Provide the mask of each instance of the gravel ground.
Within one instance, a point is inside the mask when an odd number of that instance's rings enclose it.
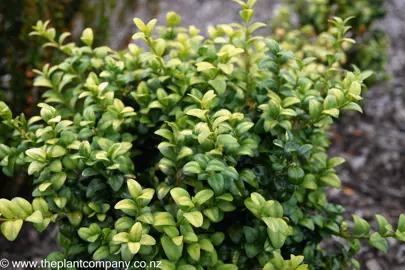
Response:
[[[342,204],[347,209],[348,217],[353,213],[371,221],[375,229],[374,215],[379,213],[385,216],[394,224],[401,213],[405,212],[405,143],[405,90],[402,82],[405,80],[405,33],[402,28],[405,24],[405,0],[387,0],[388,16],[382,21],[375,25],[385,30],[391,39],[391,48],[389,52],[390,61],[386,70],[392,74],[392,80],[373,86],[366,95],[364,101],[364,114],[345,113],[339,123],[334,126],[332,140],[331,155],[337,155],[345,157],[347,161],[339,170],[343,185],[343,190],[331,190],[329,196],[332,201]],[[122,46],[116,41],[121,40],[135,30],[132,23],[132,17],[138,16],[146,20],[157,14],[159,21],[163,22],[166,11],[173,10],[182,15],[184,25],[193,24],[203,29],[210,24],[226,23],[237,19],[238,8],[228,0],[178,0],[162,1],[158,4],[142,0],[137,7],[137,12],[127,10],[124,25],[112,24],[113,35],[109,43],[113,47]],[[24,237],[20,237],[15,243],[9,244],[0,237],[0,257],[19,259],[38,259],[57,248],[55,242],[56,230],[51,228],[47,234],[41,236],[29,227],[25,227],[23,231]],[[388,257],[365,245],[358,257],[362,263],[363,269],[376,270],[396,270],[405,269],[405,245],[400,246],[396,241],[390,243],[390,250]],[[272,16],[274,10],[278,5],[279,1],[258,1],[257,15],[259,21],[267,22]]]

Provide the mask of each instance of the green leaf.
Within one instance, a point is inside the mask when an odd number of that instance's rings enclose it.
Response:
[[[218,207],[211,207],[213,208],[205,209],[203,211],[204,215],[209,218],[210,221],[215,222],[219,222],[220,220],[220,213]]]
[[[236,265],[232,264],[223,264],[221,265],[220,265],[215,269],[220,270],[236,270],[239,268]]]
[[[31,205],[28,201],[23,198],[19,197],[16,197],[11,200],[11,208],[14,213],[15,217],[24,218],[28,217],[29,216],[33,213],[33,209]]]
[[[338,118],[339,114],[339,110],[335,108],[331,108],[333,109],[330,109],[322,111],[322,113],[329,115],[335,118]]]
[[[135,242],[139,242],[141,240],[142,234],[142,226],[140,222],[136,222],[132,227],[129,233],[130,239],[130,241]]]
[[[96,223],[92,223],[89,228],[87,228],[83,227],[78,230],[78,233],[79,235],[82,239],[91,243],[93,243],[99,238],[101,233],[101,229]]]
[[[196,64],[197,68],[197,71],[202,72],[212,69],[216,68],[210,63],[208,62],[200,62]]]
[[[225,234],[222,232],[217,232],[213,234],[212,234],[210,238],[211,241],[214,246],[218,246],[219,245],[223,242],[225,238]]]
[[[146,26],[142,20],[138,18],[134,18],[133,21],[138,29],[142,32],[146,31]]]
[[[403,214],[401,214],[398,221],[398,225],[397,230],[401,232],[401,233],[405,232],[405,215]]]
[[[247,132],[254,126],[254,123],[250,122],[243,122],[241,123],[237,126],[235,130],[237,135],[240,136],[244,135]]]
[[[218,160],[211,160],[207,165],[206,169],[204,170],[207,172],[221,172],[225,170],[226,168],[225,164]]]
[[[187,220],[188,221],[195,227],[201,227],[203,223],[203,217],[201,213],[202,212],[197,211],[193,211],[193,212],[184,213],[183,215]]]
[[[210,80],[209,83],[219,95],[221,95],[225,93],[226,87],[226,81],[222,79],[216,79],[214,80]]]
[[[0,101],[0,117],[4,119],[4,120],[8,120],[12,119],[12,113],[8,106],[2,101]]]
[[[256,206],[261,207],[265,204],[266,201],[262,195],[256,192],[254,192],[251,194],[251,198],[253,202]]]
[[[125,213],[132,216],[136,216],[138,207],[134,200],[128,199],[123,199],[116,204],[114,208],[120,210],[121,210]]]
[[[261,210],[264,215],[267,216],[279,218],[282,218],[283,216],[283,207],[278,201],[272,200],[268,200],[270,201],[265,201],[262,205]]]
[[[154,214],[154,221],[155,221],[153,225],[156,226],[176,226],[176,224],[173,217],[170,213],[166,212],[158,212]]]
[[[228,146],[238,145],[238,142],[236,138],[229,134],[221,134],[217,136],[217,142],[219,145],[223,145]]]
[[[262,219],[266,224],[269,229],[273,232],[277,232],[279,229],[279,225],[278,218],[270,217],[263,217]]]
[[[63,156],[67,153],[67,151],[64,147],[56,145],[54,145],[51,149],[49,155],[51,156],[49,157],[55,158]]]
[[[140,184],[136,181],[132,179],[128,179],[127,182],[128,190],[132,198],[135,199],[142,195],[143,191],[143,190]]]
[[[161,239],[161,243],[164,251],[168,259],[172,261],[176,261],[182,257],[183,248],[183,244],[177,245],[172,241],[170,237],[166,236],[163,236]]]
[[[42,212],[40,213],[44,213],[43,214],[48,212],[49,208],[47,203],[43,198],[39,197],[40,198],[35,198],[32,203],[33,210],[36,211],[38,210]],[[0,206],[1,208],[1,204],[0,202]],[[1,209],[0,207],[0,211],[1,213]]]
[[[296,110],[295,112],[293,109],[282,109],[280,113],[280,115],[293,116],[291,117],[297,116]]]
[[[97,249],[93,255],[93,259],[96,260],[102,260],[107,258],[110,254],[108,245],[104,245]]]
[[[275,232],[270,229],[267,229],[268,235],[270,239],[270,241],[272,245],[275,249],[277,249],[281,248],[284,244],[286,240],[286,236],[282,233],[278,231]]]
[[[204,204],[206,202],[213,197],[214,193],[213,191],[209,189],[204,189],[206,190],[199,191],[192,200],[195,204],[200,205]]]
[[[160,129],[156,131],[155,130],[155,134],[167,139],[167,140],[172,141],[173,139],[173,134],[170,130],[166,129]]]
[[[220,63],[218,66],[224,73],[228,75],[232,73],[233,72],[234,68],[233,64],[229,63],[228,64]]]
[[[369,244],[378,249],[384,253],[387,254],[388,248],[388,243],[386,239],[381,236],[378,232],[376,232],[372,234],[368,242],[369,242]]]
[[[181,17],[176,13],[172,11],[166,14],[166,21],[168,25],[168,26],[173,27],[177,26],[181,21]]]
[[[176,156],[175,152],[174,151],[174,145],[168,142],[161,142],[158,146],[159,151],[163,154],[162,155],[170,159],[170,160],[174,160]]]
[[[83,218],[83,213],[79,211],[73,211],[75,212],[67,213],[67,218],[68,216],[69,221],[72,225],[74,227],[78,227],[80,224]]]
[[[37,77],[34,81],[34,84],[33,85],[38,87],[42,87],[53,88],[52,82],[49,80],[41,76]]]
[[[67,202],[67,198],[63,197],[55,197],[53,200],[57,206],[61,209],[62,209],[66,206]]]
[[[58,173],[56,173],[52,176],[51,180],[52,186],[54,190],[58,190],[63,186],[65,182],[67,177],[66,173],[62,172]]]
[[[114,191],[118,191],[122,186],[124,181],[124,177],[121,175],[114,175],[112,176],[111,176],[108,183],[109,183],[111,187]]]
[[[244,247],[245,249],[246,254],[248,258],[253,258],[257,256],[260,252],[261,251],[259,246],[257,244],[249,243],[245,243]]]
[[[182,188],[177,187],[172,189],[171,189],[170,193],[172,197],[178,205],[181,204],[183,198],[191,201],[189,193],[184,189]]]
[[[130,239],[129,234],[125,232],[121,232],[121,233],[116,234],[112,239],[113,242],[122,243],[126,243],[130,241]]]
[[[183,242],[183,236],[176,236],[172,238],[173,243],[178,246],[182,244]]]
[[[145,234],[143,235],[142,236],[140,241],[141,245],[152,246],[152,245],[156,245],[156,241],[152,236]]]
[[[224,181],[224,177],[220,174],[212,174],[214,175],[210,175],[207,180],[209,185],[210,185],[216,194],[221,194],[223,190],[225,182]]]
[[[190,175],[199,174],[203,172],[202,168],[200,166],[197,162],[193,161],[186,163],[185,166],[183,168],[183,173],[186,175]]]
[[[54,160],[48,167],[50,171],[55,172],[62,172],[63,168],[62,166],[62,162],[59,160]]]
[[[289,167],[288,172],[289,182],[293,184],[298,185],[302,183],[303,179],[305,174],[302,168],[298,166],[294,166],[296,167]]]
[[[158,186],[157,191],[157,195],[159,200],[162,200],[169,192],[172,187],[173,186],[167,186],[164,184],[162,184]]]
[[[274,264],[271,264],[270,262],[266,264],[265,265],[263,269],[264,270],[276,270],[276,268],[272,265]]]
[[[145,211],[144,213],[137,217],[138,220],[144,223],[149,224],[153,224],[154,222],[154,218],[151,212],[149,212]],[[148,209],[146,208],[145,208],[143,209]]]
[[[257,189],[259,188],[259,184],[257,178],[255,174],[252,170],[248,169],[243,169],[241,173],[240,171],[240,179],[245,182],[246,182],[253,187]]]
[[[141,206],[141,207],[145,207],[149,204],[152,199],[154,195],[155,190],[151,188],[146,188],[145,190],[144,188],[142,195],[140,196],[136,199],[137,204]]]
[[[163,56],[164,53],[166,48],[166,44],[164,39],[160,38],[156,40],[155,49],[156,55],[161,56]]]
[[[91,46],[93,42],[94,37],[93,32],[91,28],[86,28],[83,32],[81,38],[81,39],[86,45]]]
[[[258,237],[259,233],[258,230],[255,229],[251,227],[245,226],[244,225],[243,229],[245,237],[247,243],[252,243],[256,241]]]
[[[310,218],[305,218],[301,220],[300,220],[299,224],[313,231],[315,228],[313,220]]]
[[[343,107],[342,109],[347,110],[353,110],[357,111],[361,113],[363,113],[363,111],[361,107],[356,103],[352,102],[350,102],[350,103]]]
[[[361,94],[361,84],[359,82],[355,81],[353,81],[349,89],[349,93],[350,93],[354,95],[360,96]]]
[[[42,170],[42,169],[48,164],[37,161],[35,161],[31,163],[30,164],[28,168],[28,175],[32,175]]]
[[[10,241],[14,241],[17,237],[20,231],[23,224],[23,221],[20,219],[16,220],[12,220],[6,221],[1,224],[1,231],[5,238]]]
[[[310,151],[313,147],[311,144],[305,144],[301,146],[298,150],[299,154],[302,155],[303,155]]]
[[[322,111],[322,106],[320,102],[314,99],[311,99],[309,102],[309,113],[312,119],[316,119],[321,115]]]
[[[198,118],[202,120],[203,121],[207,120],[206,119],[206,115],[208,111],[209,110],[203,110],[195,108],[193,109],[191,109],[186,112],[187,115],[193,116]]]
[[[356,259],[351,259],[351,262],[354,270],[359,270],[361,269],[360,264]]]
[[[215,249],[211,241],[207,238],[203,238],[201,239],[200,239],[198,243],[201,249],[206,251],[209,252],[214,252],[215,250]]]
[[[334,168],[345,162],[345,159],[340,157],[336,157],[329,159],[327,162],[327,167],[330,168]]]
[[[41,162],[45,162],[46,160],[46,154],[44,150],[40,148],[32,148],[30,149],[29,149],[25,152],[27,156],[28,156],[34,160],[37,161]]]
[[[379,227],[379,233],[380,235],[384,235],[387,231],[387,230],[386,226],[390,224],[388,222],[384,217],[380,215],[376,215],[376,217]]]
[[[193,154],[193,150],[190,148],[186,146],[183,146],[179,152],[177,158],[177,160],[179,160],[185,157],[189,156]]]
[[[128,243],[127,244],[129,249],[132,254],[137,254],[139,251],[141,247],[141,244],[138,242],[130,242]]]
[[[245,23],[249,23],[251,20],[253,16],[254,12],[252,9],[244,9],[240,11],[240,15],[243,20]]]
[[[41,211],[38,210],[36,211],[26,218],[25,221],[35,223],[42,223],[43,221],[43,217]]]
[[[187,247],[187,251],[190,256],[193,260],[198,261],[200,258],[200,247],[198,243],[193,243]]]
[[[147,36],[151,36],[157,22],[157,19],[151,19],[153,20],[149,21],[147,25],[146,26],[146,27],[145,31],[143,31]]]
[[[339,225],[337,223],[330,220],[326,222],[325,227],[332,231],[336,233],[339,233],[340,231]]]
[[[167,260],[162,260],[160,266],[162,270],[177,270],[176,265],[174,262],[171,262]]]
[[[301,182],[301,187],[308,189],[314,190],[318,188],[315,177],[313,174],[307,174],[307,176],[306,174],[302,183]]]
[[[332,173],[325,175],[320,178],[321,181],[325,184],[332,187],[336,188],[340,188],[341,186],[341,182],[339,178],[336,174]]]

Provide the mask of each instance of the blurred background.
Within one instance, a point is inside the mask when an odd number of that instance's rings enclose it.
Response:
[[[336,203],[342,204],[349,212],[374,222],[374,214],[384,214],[392,223],[405,209],[405,123],[405,30],[405,0],[258,0],[256,7],[256,20],[270,25],[260,33],[270,35],[281,42],[289,36],[305,42],[328,28],[328,19],[334,16],[345,18],[353,15],[351,36],[358,42],[348,53],[347,65],[354,64],[363,69],[374,70],[375,76],[368,83],[370,87],[364,98],[364,114],[346,112],[334,126],[331,138],[330,156],[343,156],[348,161],[338,170],[343,184],[342,190],[330,190],[329,198]],[[132,20],[136,16],[146,21],[156,17],[163,24],[167,11],[174,11],[182,15],[182,26],[194,25],[207,35],[207,26],[238,21],[239,7],[230,0],[17,0],[9,1],[1,0],[0,5],[0,99],[10,105],[15,114],[24,113],[28,116],[35,115],[41,91],[33,86],[34,75],[32,69],[41,67],[48,62],[57,62],[61,56],[56,50],[41,50],[38,41],[28,35],[37,20],[49,20],[59,33],[65,31],[72,32],[72,41],[78,41],[83,29],[90,26],[95,32],[95,46],[107,45],[114,49],[124,49],[131,40],[132,35],[136,30]],[[0,235],[0,257],[18,260],[40,259],[58,248],[56,241],[57,229],[51,227],[41,235],[26,225],[21,233],[26,235],[10,244]],[[390,269],[394,270],[405,269],[405,247],[393,241],[387,256],[365,246],[358,257],[364,269],[377,270]],[[17,173],[12,176],[7,170],[0,173],[0,197],[10,198],[15,196],[30,197],[30,184],[25,174]],[[7,141],[8,135],[0,123],[0,143]],[[293,35],[297,29],[301,29],[300,35]]]

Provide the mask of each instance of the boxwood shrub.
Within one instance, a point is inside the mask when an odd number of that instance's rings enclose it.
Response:
[[[388,61],[387,52],[389,44],[388,37],[380,27],[376,26],[376,22],[384,18],[387,12],[385,6],[384,0],[359,0],[355,1],[339,0],[284,0],[285,4],[278,10],[276,17],[271,23],[276,33],[277,40],[289,39],[291,34],[294,33],[295,38],[301,38],[300,43],[307,44],[310,39],[328,30],[329,26],[328,21],[335,16],[346,18],[352,17],[350,24],[351,25],[350,38],[356,40],[356,46],[348,46],[345,48],[348,58],[344,67],[349,67],[353,64],[357,66],[361,69],[370,69],[374,71],[374,77],[368,80],[366,84],[370,85],[375,82],[389,79],[389,75],[386,71],[385,67]],[[298,16],[293,16],[294,12]]]
[[[116,52],[107,47],[92,47],[94,37],[91,28],[83,32],[81,45],[64,42],[69,33],[57,35],[47,22],[38,22],[32,33],[47,39],[45,46],[51,46],[65,53],[67,57],[57,65],[46,65],[36,72],[35,86],[46,88],[39,105],[40,115],[26,119],[24,115],[14,117],[5,103],[0,103],[0,117],[12,132],[14,140],[10,145],[0,144],[1,169],[11,175],[15,170],[24,170],[33,180],[33,202],[18,197],[11,200],[0,199],[1,232],[10,241],[15,240],[24,222],[28,222],[42,232],[52,221],[59,226],[58,241],[65,251],[51,253],[47,259],[62,260],[92,259],[119,261],[161,261],[161,269],[211,269],[222,270],[245,269],[341,269],[352,266],[359,269],[359,263],[352,257],[360,250],[360,239],[387,253],[387,237],[405,240],[405,216],[401,214],[396,230],[383,216],[376,215],[379,226],[373,233],[365,220],[354,215],[352,223],[343,219],[344,207],[327,201],[326,190],[342,186],[334,168],[345,160],[327,155],[329,128],[342,110],[362,111],[358,103],[365,88],[364,81],[372,72],[349,71],[342,68],[343,46],[352,40],[346,38],[347,20],[335,18],[325,49],[327,61],[321,57],[310,57],[285,50],[274,40],[253,34],[263,23],[252,23],[254,0],[247,1],[235,0],[241,7],[240,15],[242,23],[225,24],[210,28],[208,38],[203,37],[195,26],[180,27],[181,17],[173,12],[167,14],[167,25],[155,28],[156,20],[145,23],[139,19],[133,19],[139,31],[132,38],[144,41],[148,50],[131,43],[127,50]],[[322,244],[327,238],[340,248],[334,249]]]

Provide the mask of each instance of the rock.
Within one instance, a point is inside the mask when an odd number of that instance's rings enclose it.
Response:
[[[368,270],[382,270],[381,266],[380,265],[377,261],[376,259],[371,259],[366,262],[366,266]]]

